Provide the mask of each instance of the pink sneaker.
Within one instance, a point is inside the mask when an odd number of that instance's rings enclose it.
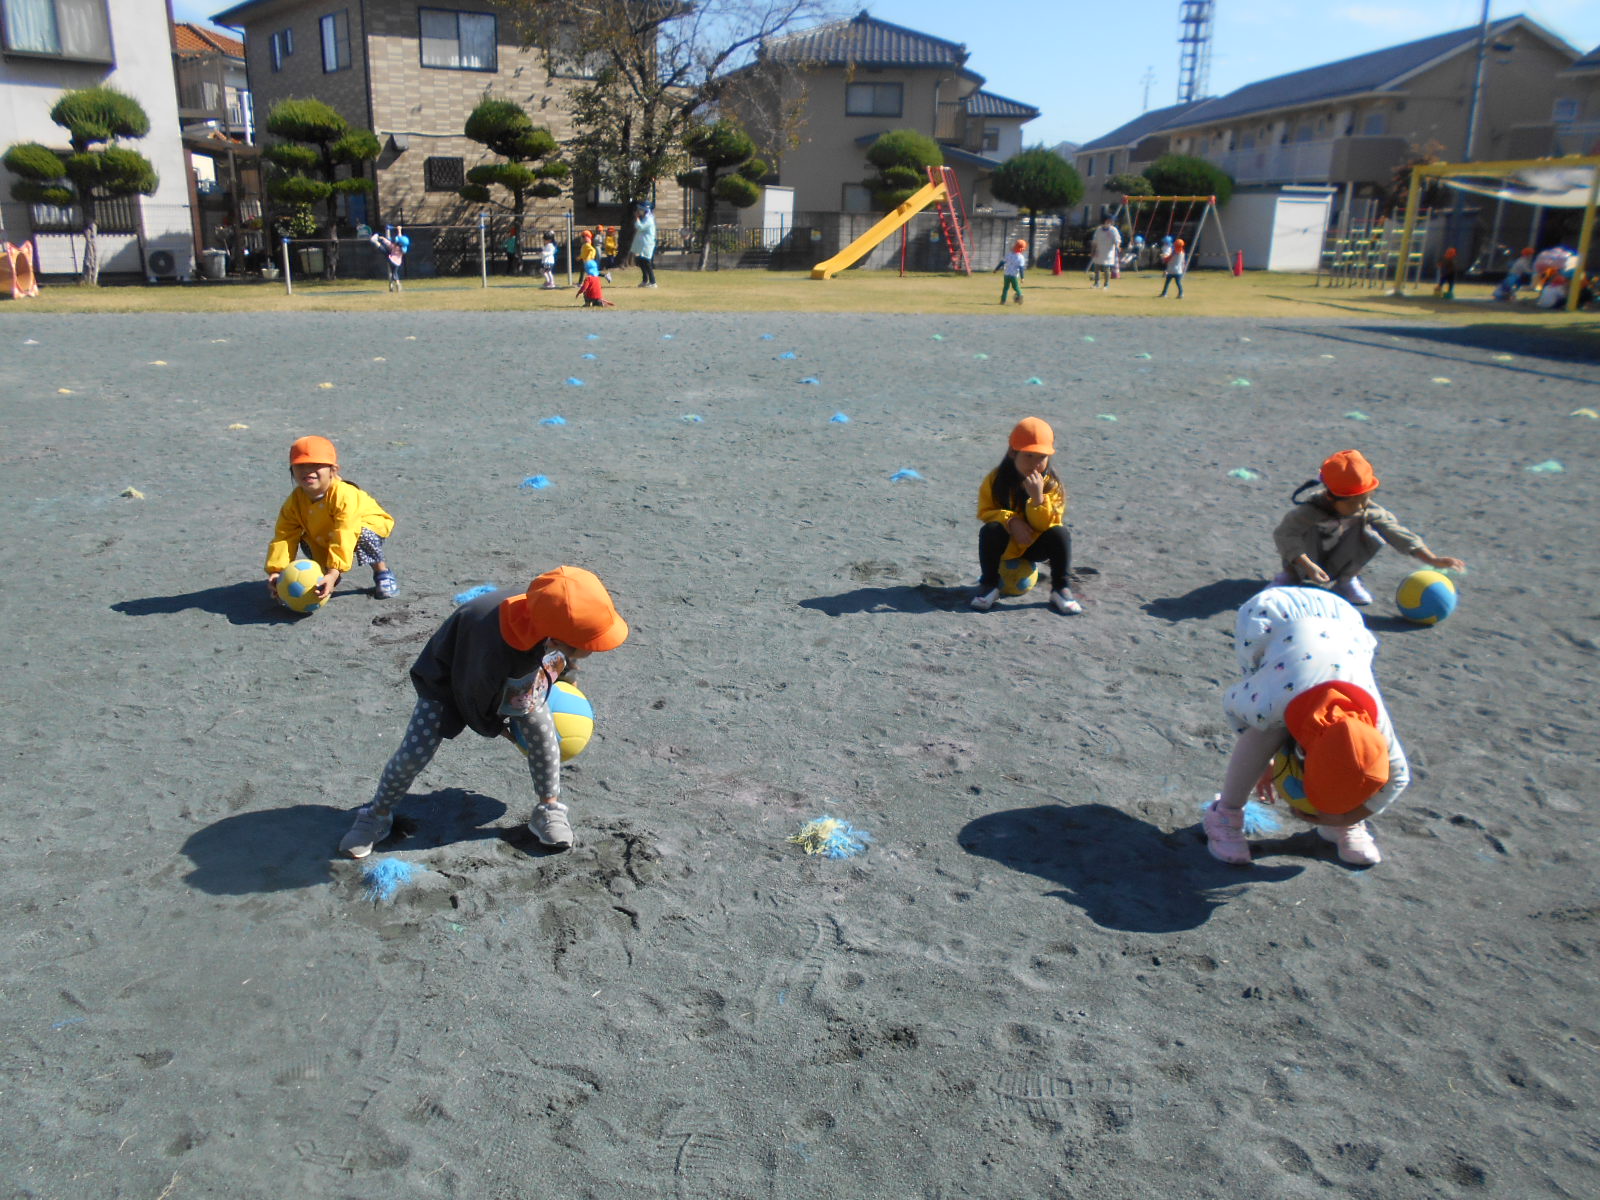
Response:
[[[1213,856],[1221,861],[1236,865],[1249,865],[1252,860],[1249,846],[1243,834],[1243,809],[1223,809],[1218,798],[1205,808],[1203,818],[1203,828],[1207,838],[1208,849]]]
[[[1365,821],[1343,828],[1335,828],[1319,825],[1316,830],[1324,839],[1337,845],[1339,858],[1348,864],[1362,866],[1372,866],[1381,862],[1381,854]]]

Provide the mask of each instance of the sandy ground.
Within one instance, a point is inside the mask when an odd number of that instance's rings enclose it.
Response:
[[[1597,654],[1596,459],[1600,365],[1441,327],[1322,323],[666,314],[66,317],[7,313],[0,323],[6,652],[0,842],[0,1195],[8,1197],[1038,1197],[1592,1197],[1600,1192],[1594,683]],[[1269,841],[1248,870],[1212,862],[1196,826],[1230,749],[1219,697],[1232,676],[1231,611],[1272,571],[1271,527],[1324,454],[1353,445],[1369,453],[1388,504],[1438,550],[1469,561],[1459,612],[1434,630],[1403,625],[1388,598],[1407,567],[1390,551],[1371,570],[1381,679],[1416,780],[1377,830],[1387,861],[1359,873],[1306,833]],[[635,636],[584,667],[599,731],[566,779],[580,846],[546,857],[515,835],[532,797],[515,752],[469,734],[447,745],[413,790],[403,836],[379,850],[427,869],[389,904],[364,899],[360,867],[331,853],[406,723],[409,661],[464,588],[524,582],[561,561],[593,567],[611,586]],[[325,611],[299,621],[268,610],[259,569],[295,435],[335,438],[346,470],[394,512],[399,599],[375,601],[358,572]],[[1056,425],[1086,616],[1055,617],[1042,591],[979,617],[965,607],[976,574],[974,493],[1015,419],[1031,413]],[[871,849],[848,862],[808,858],[784,839],[824,812],[872,832]]]

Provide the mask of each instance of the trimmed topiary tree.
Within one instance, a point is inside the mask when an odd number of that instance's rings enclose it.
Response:
[[[867,161],[878,170],[878,176],[862,181],[871,191],[875,210],[887,212],[897,207],[928,182],[926,167],[943,165],[943,151],[933,138],[911,129],[901,129],[887,132],[880,136],[867,151]]]
[[[18,177],[12,188],[12,197],[26,204],[75,205],[80,209],[85,245],[80,282],[98,285],[97,210],[100,201],[135,195],[152,195],[160,181],[152,163],[136,150],[116,144],[119,138],[143,138],[149,131],[149,119],[137,100],[112,88],[101,86],[65,92],[51,109],[51,120],[68,131],[71,153],[64,158],[36,142],[10,146],[3,158],[6,168]]]
[[[760,199],[759,181],[768,174],[768,163],[756,157],[755,143],[736,122],[725,118],[693,128],[684,139],[686,153],[701,167],[678,175],[676,179],[680,186],[700,194],[702,209],[702,249],[699,269],[706,270],[709,259],[715,204],[718,199],[740,209],[751,207]]]
[[[1218,205],[1225,205],[1231,197],[1234,186],[1232,178],[1208,160],[1193,156],[1169,154],[1160,157],[1142,172],[1154,190],[1149,194],[1167,196],[1214,196]]]
[[[370,193],[375,185],[361,173],[381,152],[380,142],[371,130],[352,128],[347,120],[329,105],[316,99],[287,99],[275,104],[267,116],[266,131],[278,140],[263,153],[280,173],[268,183],[268,195],[290,211],[300,207],[310,210],[323,205],[321,231],[333,240],[325,259],[325,278],[336,278],[339,258],[337,196]],[[348,177],[338,175],[341,167],[351,171]]]
[[[1120,173],[1110,176],[1106,181],[1105,186],[1112,194],[1120,196],[1150,196],[1156,194],[1151,181],[1141,174]]]
[[[1039,212],[1066,208],[1077,204],[1084,194],[1085,186],[1077,170],[1058,154],[1041,146],[1023,150],[996,169],[990,180],[990,190],[997,199],[1016,205],[1029,213],[1029,262],[1034,258],[1034,236]]]
[[[571,174],[569,165],[554,158],[559,146],[549,129],[535,126],[523,107],[510,100],[486,98],[469,114],[464,127],[465,135],[500,157],[504,161],[477,165],[467,172],[467,185],[460,190],[461,198],[474,203],[493,203],[511,213],[514,232],[521,234],[528,197],[548,199],[562,195],[562,183]],[[509,202],[495,199],[492,189],[499,187],[509,196]]]

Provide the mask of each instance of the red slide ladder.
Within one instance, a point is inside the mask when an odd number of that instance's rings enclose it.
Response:
[[[955,171],[947,166],[929,166],[927,171],[930,184],[944,184],[946,196],[935,205],[952,267],[970,276],[971,268],[967,245],[966,231],[968,223]]]

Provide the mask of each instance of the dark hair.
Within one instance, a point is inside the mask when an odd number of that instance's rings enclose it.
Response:
[[[1010,511],[1023,512],[1028,496],[1014,461],[1015,452],[1008,450],[996,468],[990,494],[996,504]],[[1062,485],[1052,465],[1044,472],[1046,493]]]

